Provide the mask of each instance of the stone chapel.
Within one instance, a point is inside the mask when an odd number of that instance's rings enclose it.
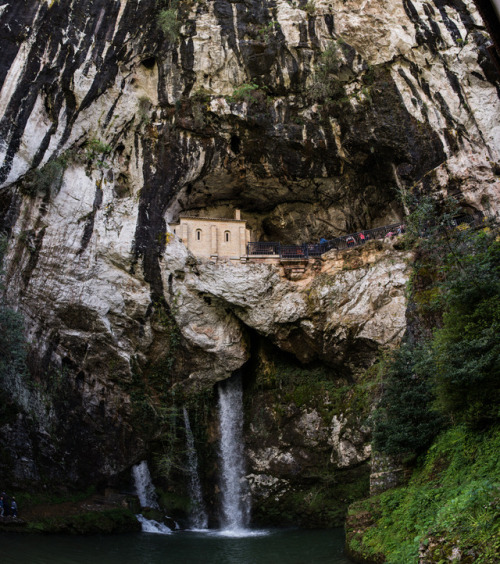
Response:
[[[240,209],[235,209],[234,219],[199,217],[180,215],[178,223],[171,223],[170,228],[173,232],[195,256],[203,257],[235,259],[239,260],[247,255],[247,244],[250,240],[250,231],[246,225],[246,220],[242,220]]]

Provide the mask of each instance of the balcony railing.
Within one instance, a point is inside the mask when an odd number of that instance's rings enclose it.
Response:
[[[287,260],[303,260],[315,257],[319,257],[325,253],[333,249],[338,250],[342,250],[361,245],[371,240],[388,238],[389,239],[405,232],[405,223],[395,223],[389,225],[368,230],[365,230],[318,243],[307,243],[299,245],[286,245],[276,242],[249,242],[247,245],[247,254],[249,257],[264,256],[272,256]],[[477,226],[484,224],[485,218],[482,214],[475,215],[464,215],[451,220],[449,228],[463,228]],[[422,231],[422,235],[425,236],[425,227]]]

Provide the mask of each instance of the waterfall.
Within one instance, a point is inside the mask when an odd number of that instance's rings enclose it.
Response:
[[[194,444],[194,440],[187,410],[183,408],[186,437],[188,464],[190,494],[192,505],[190,516],[191,526],[197,529],[206,529],[208,525],[208,519],[203,501],[201,485],[198,472],[198,463],[197,456]]]
[[[148,466],[146,461],[142,461],[142,462],[134,466],[132,472],[137,494],[138,495],[141,507],[149,507],[157,509],[159,508],[157,501],[155,490],[151,477]]]
[[[154,486],[151,477],[148,466],[146,461],[143,461],[132,468],[132,474],[134,481],[137,494],[142,508],[150,508],[159,509]],[[161,534],[170,534],[172,530],[164,524],[152,519],[147,519],[142,514],[136,515],[143,532]]]
[[[223,516],[222,521],[222,527],[229,531],[236,531],[244,529],[248,525],[250,514],[250,500],[245,475],[243,440],[243,398],[241,377],[237,376],[219,385],[219,411],[221,436],[219,453],[222,470],[221,479],[222,509]]]

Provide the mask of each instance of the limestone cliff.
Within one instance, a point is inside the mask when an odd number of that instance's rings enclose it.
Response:
[[[3,0],[0,5],[0,83],[1,223],[9,244],[4,266],[7,302],[24,314],[28,339],[32,344],[29,379],[15,378],[3,384],[20,408],[0,429],[3,441],[11,447],[3,463],[12,483],[50,482],[80,484],[121,479],[135,461],[150,454],[161,430],[145,424],[140,409],[159,405],[163,397],[190,398],[242,368],[254,385],[255,404],[248,407],[248,454],[255,496],[283,495],[293,476],[328,463],[339,469],[355,467],[368,458],[369,432],[352,407],[352,390],[383,348],[397,342],[405,330],[404,284],[408,276],[404,253],[383,245],[325,258],[298,280],[288,280],[278,266],[200,262],[167,232],[181,211],[220,216],[239,206],[257,239],[299,243],[401,220],[404,211],[395,194],[400,190],[440,191],[460,197],[463,207],[495,213],[499,199],[500,81],[486,51],[489,40],[472,2],[459,0],[424,2],[264,1],[181,1],[176,9],[177,24],[169,30],[158,25],[160,12],[169,6],[155,0]],[[279,366],[295,364],[328,371],[326,378],[342,389],[341,400],[288,397],[279,397]],[[265,390],[257,391],[268,374],[273,374]],[[281,355],[278,368],[271,361]]]

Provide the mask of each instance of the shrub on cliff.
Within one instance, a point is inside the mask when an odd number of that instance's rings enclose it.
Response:
[[[173,43],[178,39],[179,35],[180,28],[180,24],[177,20],[177,2],[172,3],[171,7],[167,9],[161,10],[158,16],[157,20],[158,26],[161,30],[167,40]]]
[[[315,99],[321,100],[341,98],[345,94],[343,85],[340,77],[340,73],[344,64],[343,43],[340,39],[332,42],[321,54],[317,63],[314,75],[314,79],[308,91],[308,95]]]
[[[46,195],[58,193],[62,185],[65,171],[74,155],[69,151],[47,162],[43,167],[33,169],[26,174],[20,183],[19,187],[22,194],[30,197],[34,197],[40,194]]]

